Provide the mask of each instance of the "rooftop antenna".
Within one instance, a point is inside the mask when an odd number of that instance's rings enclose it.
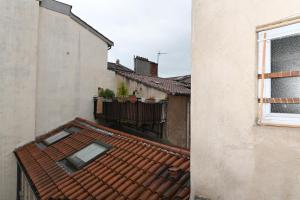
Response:
[[[164,55],[169,53],[164,53],[159,51],[157,54],[157,65],[159,63],[159,59],[161,55]]]

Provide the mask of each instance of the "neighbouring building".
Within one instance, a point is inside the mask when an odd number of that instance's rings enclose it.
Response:
[[[162,136],[170,142],[175,145],[187,148],[191,147],[190,146],[190,82],[188,84],[188,79],[189,76],[184,76],[186,83],[180,82],[183,80],[182,77],[167,78],[163,78],[159,77],[155,74],[151,75],[152,74],[145,75],[138,73],[139,67],[144,68],[144,64],[140,65],[135,64],[135,71],[132,70],[122,65],[117,60],[117,63],[108,63],[108,69],[116,72],[116,88],[120,83],[124,82],[128,89],[128,93],[131,94],[135,93],[139,98],[146,99],[153,98],[157,101],[162,100],[167,100],[166,117],[166,121],[164,127]],[[135,62],[138,63],[137,60],[141,60],[144,62],[148,62],[148,59],[143,58],[139,57],[135,57]],[[179,80],[172,80],[177,78]],[[157,64],[156,66],[156,72],[157,70]]]
[[[158,76],[158,63],[153,62],[145,58],[139,56],[135,56],[134,61],[134,69],[137,74],[156,77]]]
[[[280,200],[300,200],[300,133],[299,101],[300,26],[300,1],[296,0],[260,1],[247,0],[241,1],[228,0],[222,1],[200,0],[193,0],[192,57],[192,75],[197,77],[192,80],[192,140],[191,149],[192,195],[203,195],[212,199],[233,200],[250,200],[257,199]]]
[[[111,200],[124,199],[156,200],[160,199],[189,200],[190,194],[190,154],[189,150],[170,146],[150,141],[102,126],[96,124],[77,117],[76,119],[48,133],[37,138],[33,141],[17,149],[15,153],[18,163],[18,198],[27,200],[70,199],[84,200],[89,199],[100,199]]]
[[[13,0],[13,1],[0,1],[0,46],[1,50],[0,57],[0,78],[1,82],[0,91],[0,119],[1,123],[0,132],[0,199],[7,200],[16,199],[16,162],[12,152],[18,146],[32,140],[38,135],[45,133],[63,122],[67,122],[76,116],[80,116],[92,120],[93,118],[92,101],[90,97],[96,94],[99,86],[115,88],[113,79],[115,74],[107,69],[107,52],[114,43],[94,29],[71,12],[71,6],[52,0]],[[100,80],[98,74],[102,75]]]

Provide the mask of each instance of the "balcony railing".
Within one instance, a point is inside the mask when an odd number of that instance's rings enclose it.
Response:
[[[94,98],[94,115],[96,119],[103,119],[106,121],[113,122],[118,125],[124,125],[138,129],[138,130],[149,131],[157,135],[157,137],[162,138],[164,129],[164,124],[166,120],[167,113],[166,108],[167,104],[166,101],[155,103],[149,103],[138,101],[136,103],[126,102],[119,102],[115,100],[111,102],[102,102],[102,113],[97,113],[97,98]]]

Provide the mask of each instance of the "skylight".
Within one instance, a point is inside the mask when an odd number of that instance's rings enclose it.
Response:
[[[72,155],[65,159],[76,169],[80,169],[87,164],[92,161],[97,157],[101,155],[105,152],[110,148],[108,145],[96,141],[96,142],[90,144]]]
[[[72,133],[77,133],[82,129],[76,126],[72,126],[68,128],[67,127],[66,131]]]
[[[44,143],[49,146],[50,145],[57,142],[71,134],[71,133],[64,131],[62,131],[58,133],[43,140],[43,144]]]

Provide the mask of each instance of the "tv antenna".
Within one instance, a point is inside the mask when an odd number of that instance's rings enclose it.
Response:
[[[164,55],[169,53],[164,53],[159,51],[157,54],[157,65],[159,63],[159,59],[161,55]]]

